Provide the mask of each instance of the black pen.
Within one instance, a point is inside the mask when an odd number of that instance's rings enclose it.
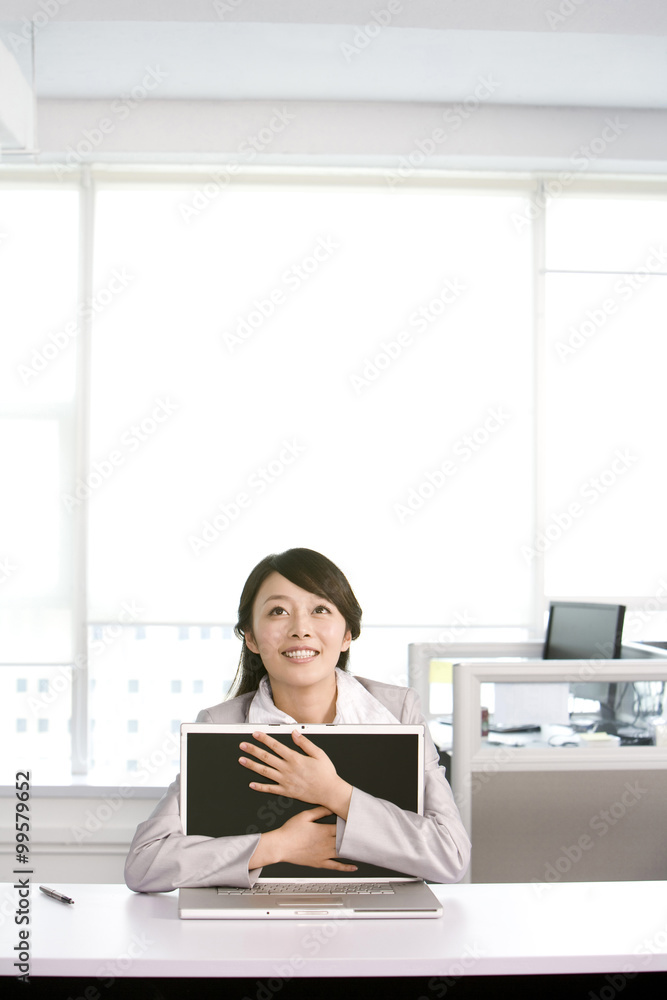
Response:
[[[41,885],[40,884],[39,889],[47,895],[55,899],[68,904],[73,904],[74,900],[54,890]]]

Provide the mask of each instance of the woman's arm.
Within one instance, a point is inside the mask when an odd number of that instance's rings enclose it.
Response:
[[[355,788],[352,793],[347,821],[338,820],[337,853],[340,857],[371,863],[437,882],[455,882],[461,879],[468,868],[470,856],[470,841],[462,822],[443,768],[439,766],[438,755],[426,725],[425,757],[424,815],[420,816]],[[409,690],[406,695],[401,712],[401,722],[407,724],[426,723],[420,711],[416,692]]]
[[[198,887],[225,885],[248,887],[253,885],[260,873],[260,866],[253,868],[249,864],[260,840],[260,833],[218,838],[185,835],[180,816],[180,774],[169,787],[149,818],[137,827],[125,864],[125,882],[133,891],[152,892],[170,891],[181,886]],[[213,722],[210,711],[205,709],[198,713],[196,722],[200,724]],[[242,705],[237,712],[239,720],[245,715]]]
[[[259,833],[219,838],[185,835],[182,826],[179,807],[180,775],[170,786],[150,817],[138,826],[125,864],[125,882],[131,890],[145,892],[157,892],[170,891],[181,886],[200,887],[216,885],[251,886],[260,872],[251,870],[249,863],[260,839]]]
[[[308,810],[267,834],[251,834],[219,838],[184,835],[179,808],[180,778],[171,785],[151,816],[137,828],[125,866],[125,881],[132,890],[145,892],[168,891],[181,886],[233,885],[243,887],[254,885],[263,865],[282,860],[319,867],[330,867],[345,871],[353,868],[333,860],[327,865],[319,864],[324,854],[368,862],[438,882],[455,882],[463,876],[469,863],[470,844],[434,746],[426,728],[425,815],[419,816],[349,786],[340,804],[326,803],[338,816],[336,831],[336,854],[328,854],[329,846],[322,844],[322,826],[307,818]],[[401,721],[405,723],[423,723],[416,693],[400,691],[402,698]],[[211,721],[201,712],[197,722]]]
[[[252,785],[260,795],[266,792],[280,794],[306,802],[319,802],[337,814],[336,856],[369,863],[439,882],[456,882],[464,875],[469,863],[470,843],[429,733],[426,726],[425,756],[424,812],[421,816],[353,787],[339,777],[327,755],[296,730],[293,734],[294,743],[306,754],[298,753],[264,733],[257,732],[252,735],[263,747],[241,742],[240,751],[253,756],[240,758],[240,762],[254,773]],[[393,698],[391,709],[404,724],[426,724],[419,709],[418,697],[412,689],[389,688],[388,697]]]
[[[129,888],[138,892],[165,892],[182,886],[195,887],[222,885],[249,887],[257,880],[263,866],[283,861],[319,868],[327,868],[345,872],[356,871],[356,866],[334,860],[336,849],[336,826],[315,822],[331,812],[324,807],[305,810],[292,817],[280,827],[267,833],[213,838],[183,834],[179,808],[179,778],[177,778],[158,805],[151,817],[137,828],[125,865],[125,881]]]
[[[470,843],[443,774],[430,770],[426,773],[425,794],[425,808],[423,817],[402,809],[390,802],[372,796],[354,788],[347,821],[338,821],[337,856],[374,864],[432,881],[448,883],[460,880],[467,870],[470,856]]]
[[[283,861],[315,868],[322,868],[344,872],[352,872],[357,870],[357,866],[335,860],[336,848],[336,825],[318,823],[317,820],[333,813],[325,807],[319,806],[311,809],[303,810],[291,817],[280,827],[261,835],[260,841],[250,861],[251,867],[275,863]]]

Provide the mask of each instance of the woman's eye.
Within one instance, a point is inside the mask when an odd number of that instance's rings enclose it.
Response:
[[[330,613],[330,609],[324,605],[320,605],[315,608],[315,612],[319,612]]]
[[[271,615],[280,616],[286,613],[285,609],[281,607],[275,607],[268,613]]]

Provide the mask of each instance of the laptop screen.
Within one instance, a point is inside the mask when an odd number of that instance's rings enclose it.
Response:
[[[295,745],[289,731],[276,731],[276,727],[233,727],[192,725],[182,727],[182,814],[186,834],[216,837],[265,832],[275,829],[296,813],[316,805],[250,789],[248,782],[257,778],[238,762],[241,739],[253,745],[251,730],[268,730],[271,736],[293,749]],[[305,727],[306,736],[330,757],[339,775],[355,787],[413,812],[422,811],[423,753],[423,727],[387,726],[367,727],[338,726],[326,732],[314,732],[312,727]],[[403,873],[350,859],[359,868],[354,874],[283,863],[263,867],[262,879],[318,879],[407,877]],[[336,822],[335,815],[318,822]]]

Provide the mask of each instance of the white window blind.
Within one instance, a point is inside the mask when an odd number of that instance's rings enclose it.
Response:
[[[72,474],[75,365],[75,347],[78,330],[78,191],[55,186],[0,186],[0,332],[3,363],[0,367],[0,467],[3,476],[0,497],[0,626],[3,662],[65,662],[72,657],[72,524],[60,500]]]
[[[545,558],[545,589],[548,594],[598,598],[648,598],[663,590],[667,563],[667,542],[661,525],[665,490],[664,375],[667,358],[667,202],[662,198],[583,196],[553,201],[547,215],[546,352],[546,516],[541,543]]]
[[[661,639],[667,626],[667,552],[662,522],[664,485],[663,396],[667,302],[667,201],[649,185],[607,184],[553,198],[529,226],[532,182],[424,181],[390,189],[383,178],[258,171],[213,189],[187,172],[92,170],[92,190],[74,176],[55,187],[41,170],[0,184],[0,468],[0,623],[2,638],[0,693],[12,711],[1,741],[5,757],[61,769],[74,745],[79,771],[91,766],[117,783],[127,761],[139,783],[168,781],[179,756],[172,725],[221,699],[234,673],[239,646],[231,634],[241,585],[253,565],[268,552],[302,544],[328,553],[347,573],[365,611],[366,635],[354,653],[354,670],[402,683],[407,641],[465,637],[470,626],[540,630],[539,606],[551,597],[627,602],[625,637]],[[80,351],[83,319],[91,317],[90,365]],[[88,467],[76,465],[76,442],[88,438]],[[88,686],[76,655],[88,634]],[[87,556],[86,589],[83,580],[75,552]],[[547,268],[537,266],[543,238]]]
[[[115,289],[108,307],[95,316],[92,355],[91,489],[89,494],[91,615],[109,621],[131,600],[141,621],[234,621],[241,585],[252,566],[267,553],[300,544],[323,551],[343,567],[358,594],[369,624],[447,624],[464,608],[470,621],[517,624],[529,620],[530,572],[516,542],[533,517],[531,241],[510,223],[525,202],[515,194],[434,189],[395,191],[383,184],[285,183],[236,183],[193,216],[187,209],[202,202],[197,187],[134,185],[100,188],[96,202],[95,286]]]

